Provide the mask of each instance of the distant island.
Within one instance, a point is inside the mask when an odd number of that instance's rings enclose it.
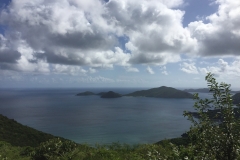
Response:
[[[112,91],[110,91],[101,95],[101,98],[119,98],[123,96],[119,94]]]
[[[87,92],[84,92],[76,94],[76,96],[86,96],[95,95],[95,93],[89,91],[85,91]]]
[[[182,90],[186,92],[191,92],[204,93],[209,93],[209,88],[200,88],[198,89],[188,89]],[[240,93],[240,91],[230,91],[230,93]]]
[[[193,98],[193,95],[189,93],[186,91],[179,90],[171,87],[161,86],[161,87],[149,89],[147,90],[135,91],[135,92],[123,95],[120,94],[112,91],[106,92],[101,92],[96,94],[92,92],[88,91],[87,91],[80,93],[76,94],[76,96],[85,96],[98,95],[102,97],[100,98],[118,98],[124,96],[141,97],[147,97],[164,98]]]
[[[108,92],[101,92],[95,95],[100,95],[101,96],[107,93]]]
[[[186,89],[182,91],[189,92],[193,92],[204,93],[208,93],[209,92],[209,88],[201,88],[197,89]]]
[[[122,95],[118,93],[112,91],[106,92],[101,92],[96,94],[92,92],[88,91],[84,91],[86,92],[82,92],[75,95],[78,96],[87,96],[98,95],[102,97],[100,98],[117,98],[122,97]]]
[[[170,87],[162,86],[163,87],[148,89],[150,90],[144,90],[138,91],[128,94],[124,95],[126,96],[130,96],[137,97],[141,96],[144,97],[148,97],[165,98],[193,98],[193,95],[185,91],[178,90],[174,88]]]

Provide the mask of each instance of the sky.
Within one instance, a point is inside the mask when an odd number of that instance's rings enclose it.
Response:
[[[179,88],[198,88],[207,87],[205,77],[208,72],[213,73],[219,82],[225,82],[232,85],[232,89],[240,89],[240,1],[236,0],[111,0],[90,0],[86,1],[78,0],[0,0],[0,88],[63,88],[96,87],[144,87],[148,88],[164,86]]]

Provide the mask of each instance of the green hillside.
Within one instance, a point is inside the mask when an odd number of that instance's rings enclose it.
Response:
[[[131,96],[136,97],[140,96],[147,97],[166,98],[193,98],[193,95],[189,93],[184,91],[178,90],[174,88],[163,86],[158,88],[154,88],[147,90],[138,91],[125,95],[126,96]]]
[[[50,134],[44,133],[42,132],[27,126],[25,126],[19,123],[12,119],[8,119],[8,118],[0,114],[0,141],[4,141],[9,143],[14,146],[30,146],[34,147],[39,145],[40,143],[56,137]]]

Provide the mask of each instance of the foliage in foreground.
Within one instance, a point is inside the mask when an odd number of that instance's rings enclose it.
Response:
[[[163,159],[161,158],[168,159],[180,159],[178,158],[185,155],[179,152],[179,148],[166,141],[162,145],[148,144],[132,146],[124,144],[114,143],[110,145],[96,145],[95,147],[91,147],[87,145],[83,145],[77,144],[71,141],[66,140],[62,141],[61,139],[56,138],[43,143],[39,146],[35,148],[29,147],[18,147],[12,146],[2,141],[0,147],[0,160],[5,160],[6,158],[9,160],[13,159],[22,160],[58,160],[56,159],[63,160],[146,160]]]
[[[238,107],[234,108],[232,101],[232,97],[230,93],[230,85],[225,83],[218,83],[212,74],[209,73],[206,77],[209,89],[213,96],[213,99],[200,99],[196,93],[195,98],[196,101],[194,107],[197,111],[199,116],[198,119],[194,119],[194,118],[190,112],[185,112],[185,114],[192,123],[193,125],[188,133],[191,140],[191,144],[190,148],[194,159],[206,159],[229,160],[240,159],[240,124],[240,119],[235,115],[240,112]],[[218,112],[212,112],[216,115],[209,116],[208,111],[211,109],[218,110]]]
[[[10,144],[6,142],[0,141],[0,160],[30,160],[30,157],[28,156],[23,155],[22,153],[24,152],[25,148],[23,147],[19,147],[13,146]]]
[[[14,146],[22,146],[20,147],[29,146],[35,147],[37,146],[42,142],[44,142],[50,139],[53,139],[55,136],[42,132],[27,126],[25,126],[19,123],[12,119],[10,119],[0,114],[0,141],[4,141],[9,143]]]

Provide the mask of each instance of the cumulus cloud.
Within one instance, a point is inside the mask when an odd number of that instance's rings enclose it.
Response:
[[[21,56],[21,52],[20,54],[15,48],[11,47],[11,45],[5,37],[1,34],[0,35],[0,63],[17,63],[17,60],[19,60]]]
[[[100,83],[114,83],[115,81],[115,80],[108,78],[100,76],[94,77],[89,76],[87,77],[82,77],[77,80],[80,82],[93,83],[97,83],[95,82]]]
[[[1,37],[12,43],[8,46],[14,50],[4,50],[0,52],[0,62],[19,63],[14,67],[24,66],[26,62],[28,66],[37,65],[41,62],[52,64],[80,66],[98,67],[119,65],[125,67],[134,64],[153,64],[162,65],[168,63],[181,61],[179,53],[190,52],[194,47],[196,40],[192,38],[188,29],[182,27],[182,21],[184,12],[176,8],[184,4],[183,0],[165,1],[167,0],[134,0],[130,1],[126,0],[111,0],[106,3],[102,1],[98,0],[81,1],[73,0],[32,1],[24,0],[12,0],[7,9],[3,9],[0,14],[0,24],[4,24],[6,27],[5,35]],[[119,37],[127,37],[127,41],[123,43],[119,41]],[[126,47],[127,51],[123,51],[122,45]],[[7,52],[9,56],[1,56]],[[137,72],[137,68],[129,70]],[[25,54],[24,48],[29,51]],[[25,67],[21,69],[30,69]],[[1,40],[0,45],[4,41]]]
[[[150,74],[155,74],[155,73],[152,69],[152,68],[148,66],[146,69],[146,71]]]
[[[196,21],[189,24],[188,27],[192,35],[192,37],[196,39],[198,43],[197,48],[195,53],[199,55],[208,56],[225,56],[240,55],[240,27],[239,29],[240,23],[240,1],[232,0],[217,0],[215,1],[219,6],[218,11],[210,16],[206,17],[207,23],[203,21]]]
[[[57,65],[53,65],[52,68],[52,69],[54,73],[69,74],[73,75],[86,74],[87,72],[87,71],[78,66],[73,66],[63,65],[55,64]]]
[[[199,73],[196,67],[195,68],[195,63],[189,63],[185,62],[180,65],[181,66],[180,70],[182,70],[184,72],[191,74],[198,74]]]
[[[184,13],[183,11],[170,9],[164,4],[154,0],[150,1],[141,0],[139,1],[119,1],[115,0],[110,2],[108,5],[109,10],[111,10],[111,17],[115,19],[121,31],[126,34],[129,38],[129,40],[126,44],[127,49],[131,51],[132,55],[130,59],[130,63],[141,64],[153,64],[162,65],[171,62],[177,62],[181,60],[179,53],[187,52],[193,49],[196,41],[192,39],[188,30],[182,27],[182,20]]]
[[[21,55],[18,51],[8,50],[0,50],[0,63],[16,63],[19,58],[20,60]]]
[[[122,66],[127,59],[124,59],[125,54],[118,48],[113,49],[117,43],[117,39],[112,27],[102,15],[104,10],[104,7],[101,1],[93,0],[86,2],[82,2],[70,0],[50,1],[52,2],[44,1],[34,1],[30,2],[25,0],[21,1],[13,0],[8,9],[1,12],[1,20],[0,22],[8,26],[6,33],[8,35],[8,39],[15,42],[19,47],[23,42],[33,50],[32,55],[31,62],[35,61],[44,60],[48,63],[67,65],[86,65],[93,66],[111,64],[117,64],[118,61]],[[14,35],[16,40],[9,38]],[[24,56],[25,56],[23,52],[19,52]],[[127,54],[126,57],[130,57]]]
[[[47,74],[51,72],[60,74],[83,75],[90,73],[94,73],[100,68],[114,68],[115,65],[122,66],[128,72],[139,72],[138,68],[130,67],[136,64],[143,64],[147,66],[147,72],[154,75],[154,71],[150,67],[150,65],[157,65],[162,66],[169,63],[175,63],[182,60],[181,55],[184,54],[202,56],[220,56],[240,55],[240,19],[240,2],[235,0],[218,0],[214,1],[219,5],[218,11],[202,20],[193,22],[184,28],[182,22],[185,12],[179,8],[184,5],[184,0],[112,0],[108,1],[96,0],[81,1],[73,0],[53,0],[49,1],[45,0],[38,1],[18,0],[12,0],[9,6],[1,10],[0,15],[0,24],[6,25],[4,34],[0,34],[0,70],[11,70],[23,72],[34,72]],[[218,66],[212,66],[199,68],[199,72],[206,72],[210,70],[217,72],[233,72],[233,69],[228,69],[233,65],[220,60]],[[198,70],[193,62],[183,62],[181,66],[182,71],[188,73],[197,74]],[[168,75],[167,69],[161,70],[162,74]],[[126,37],[123,42],[122,37]]]
[[[235,77],[239,78],[240,76],[240,60],[238,59],[237,59],[230,63],[227,62],[222,59],[219,59],[217,63],[215,65],[199,68],[200,72],[204,74],[208,73],[209,72],[210,72],[218,76],[222,76],[228,78],[237,78]]]

